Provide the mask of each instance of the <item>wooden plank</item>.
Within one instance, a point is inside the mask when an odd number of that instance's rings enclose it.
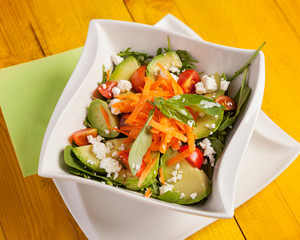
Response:
[[[298,92],[293,89],[300,89],[299,81],[295,81],[300,73],[298,65],[299,53],[299,15],[297,11],[298,1],[270,1],[238,1],[234,0],[224,1],[195,1],[191,0],[183,1],[173,1],[174,5],[170,8],[170,12],[182,19],[194,30],[206,40],[225,45],[246,48],[256,49],[262,41],[267,41],[267,46],[263,49],[266,59],[266,86],[263,109],[272,119],[289,134],[300,141],[299,111],[292,111],[299,108]],[[246,238],[255,238],[255,236],[265,236],[273,232],[272,236],[298,236],[297,225],[294,220],[299,218],[299,197],[300,191],[298,178],[300,169],[298,160],[282,175],[276,180],[277,188],[268,187],[267,192],[263,192],[257,203],[263,202],[268,205],[272,206],[273,202],[272,196],[278,196],[283,202],[275,202],[277,214],[273,215],[273,209],[262,205],[252,217],[256,219],[256,225],[247,225],[247,213],[240,207],[236,213],[237,219],[245,233]],[[127,6],[135,20],[142,22],[143,13],[136,10],[150,8],[150,11],[157,11],[156,15],[160,16],[166,13],[165,8],[159,6],[160,1],[155,1],[149,6],[147,1],[136,2],[132,1],[126,1]],[[277,218],[282,215],[281,221],[291,224],[287,234],[278,224],[272,222],[272,217]],[[145,17],[144,22],[153,23],[158,19],[152,14]],[[256,203],[250,206],[248,202],[242,206],[252,210]],[[193,236],[197,239],[197,236],[207,229],[207,227]],[[280,99],[279,95],[285,97]],[[230,229],[234,229],[232,224]]]
[[[286,200],[280,191],[275,181],[265,188],[262,192],[258,194],[236,210],[236,217],[247,239],[300,239],[300,231],[299,224],[295,218]]]
[[[44,56],[34,33],[32,30],[32,26],[30,20],[32,19],[32,15],[28,6],[25,1],[0,1],[0,44],[0,68],[6,67],[17,64],[33,60]]]
[[[29,3],[30,8],[33,13],[34,17],[32,24],[33,28],[46,55],[50,55],[83,46],[86,38],[90,20],[95,19],[114,19],[126,21],[131,21],[131,18],[122,0],[112,1],[114,0],[102,1],[87,0],[83,1],[70,1],[46,0],[42,1],[38,0],[31,0]]]
[[[55,53],[68,50],[83,45],[85,40],[89,21],[95,18],[117,18],[121,20],[132,20],[122,1],[107,1],[103,2],[95,1],[88,1],[75,3],[63,1],[29,1],[23,0],[15,2],[7,0],[0,2],[0,14],[1,18],[0,27],[0,68],[28,61]],[[54,185],[52,180],[41,178],[36,175],[24,178],[20,170],[2,113],[0,117],[0,184],[1,188],[0,205],[0,236],[9,239],[80,239],[86,238],[70,214]]]
[[[237,224],[234,218],[230,218],[232,219],[222,219],[215,222],[194,234],[186,239],[187,240],[220,240],[218,239],[226,240],[230,240],[234,239],[235,240],[244,239],[244,237]]]
[[[5,123],[1,111],[0,116],[0,169],[0,184],[1,188],[0,201],[0,219],[2,234],[8,239],[52,239],[56,237],[68,239],[83,239],[84,235],[81,230],[72,218],[54,185],[52,180],[41,178],[35,175],[25,178],[22,176]]]

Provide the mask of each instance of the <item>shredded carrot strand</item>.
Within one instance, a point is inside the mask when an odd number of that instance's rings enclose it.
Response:
[[[117,128],[115,128],[110,126],[109,128],[118,132],[125,134],[125,135],[129,136],[129,134],[128,133]]]
[[[182,141],[185,142],[187,142],[187,137],[175,130],[175,128],[168,128],[168,127],[166,128],[165,126],[158,123],[152,119],[149,123],[152,127],[157,129],[176,138],[177,138]]]
[[[188,140],[188,145],[190,152],[194,152],[195,150],[195,136],[192,130],[192,128],[186,125],[187,136]]]
[[[100,106],[101,111],[103,116],[104,116],[105,121],[108,128],[109,134],[110,132],[110,124],[109,117],[107,113],[103,108],[104,107]]]
[[[148,189],[145,193],[145,197],[148,198],[152,195],[152,193],[151,189]]]
[[[181,161],[187,157],[192,153],[189,148],[184,151],[180,153],[174,157],[167,160],[167,165],[170,166],[171,166]]]
[[[107,72],[106,81],[109,81],[110,75],[110,70],[108,68]]]
[[[160,157],[156,157],[156,158],[152,160],[152,162],[148,164],[142,173],[138,183],[137,186],[140,187],[154,166],[159,158]]]
[[[163,185],[165,185],[164,177],[163,172],[163,170],[161,166],[159,169],[160,180]]]

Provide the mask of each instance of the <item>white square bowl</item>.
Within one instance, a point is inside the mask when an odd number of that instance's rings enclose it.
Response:
[[[99,188],[107,190],[112,194],[119,194],[152,205],[198,215],[219,218],[229,218],[233,216],[234,210],[234,193],[239,165],[253,131],[254,125],[262,102],[264,87],[265,68],[264,63],[264,56],[261,51],[248,69],[248,84],[252,91],[244,110],[237,120],[232,131],[228,135],[224,152],[215,167],[213,178],[213,189],[204,205],[197,204],[186,206],[166,202],[155,199],[149,199],[136,192],[125,189],[108,186],[92,180],[83,178],[69,174],[63,160],[63,151],[65,146],[69,144],[68,137],[75,131],[83,127],[83,121],[86,115],[86,108],[91,101],[90,97],[97,86],[97,82],[102,80],[102,65],[111,66],[111,54],[124,50],[129,47],[136,51],[145,52],[154,56],[158,47],[167,47],[167,39],[169,35],[172,49],[185,49],[198,61],[196,70],[211,74],[217,72],[232,76],[250,57],[254,51],[227,47],[206,42],[151,26],[141,24],[108,20],[91,20],[88,35],[81,57],[75,69],[58,102],[51,118],[45,134],[40,155],[38,175],[45,177],[68,180],[96,187],[95,191]],[[237,77],[231,84],[229,95],[234,96],[241,84],[241,77]]]

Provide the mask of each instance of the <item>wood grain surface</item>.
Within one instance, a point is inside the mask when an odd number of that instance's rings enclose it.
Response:
[[[255,49],[264,41],[268,41],[264,51],[266,62],[266,84],[262,109],[271,119],[296,140],[300,142],[300,101],[299,95],[300,83],[299,79],[300,73],[299,63],[300,57],[300,0],[254,0],[244,1],[234,0],[220,1],[188,0],[184,1],[176,0],[123,0],[101,0],[64,0],[0,0],[0,68],[6,67],[40,58],[72,49],[84,45],[90,19],[113,19],[150,24],[154,24],[169,12],[187,24],[206,40],[220,44],[244,48]],[[72,217],[51,180],[42,178],[36,175],[23,178],[6,125],[4,118],[1,112],[0,120],[0,239],[85,239],[85,236]],[[234,218],[225,220],[219,220],[189,237],[188,240],[209,239],[300,239],[300,179],[300,162],[298,157],[279,177],[263,190],[236,210]]]

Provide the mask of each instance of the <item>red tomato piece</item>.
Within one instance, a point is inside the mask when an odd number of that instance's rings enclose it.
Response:
[[[191,164],[192,162],[193,167],[196,167],[200,169],[203,163],[204,159],[202,151],[198,148],[196,147],[194,152],[190,155],[187,158],[187,159]],[[188,150],[188,145],[185,145],[180,147],[179,152],[182,152],[186,150],[187,148]]]
[[[133,74],[130,79],[133,89],[137,92],[142,92],[142,90],[145,84],[145,80],[146,68],[147,66],[145,65],[140,67],[133,73]]]
[[[141,175],[145,169],[146,168],[146,164],[144,160],[142,160],[142,164],[137,173],[136,174],[137,177],[141,177]]]
[[[92,135],[94,138],[97,137],[97,129],[93,128],[86,128],[88,129],[83,129],[75,132],[73,133],[72,138],[77,145],[81,146],[88,145],[89,143],[87,137],[88,135]]]
[[[112,89],[117,86],[118,82],[116,81],[108,81],[108,82],[101,84],[98,88],[98,92],[99,90],[100,94],[107,98],[112,98],[113,96]]]
[[[128,159],[129,157],[129,152],[126,152],[122,154],[121,153],[120,158],[121,162],[129,169]]]
[[[181,87],[182,88],[184,93],[186,94],[191,93],[189,94],[194,94],[195,92],[195,84],[200,81],[200,77],[198,73],[194,70],[190,69],[183,72],[179,75],[179,78],[177,82]]]
[[[236,102],[231,98],[227,96],[223,95],[218,97],[215,99],[215,102],[220,104],[224,106],[225,108],[224,110],[228,111],[231,110],[235,110],[237,106]]]

